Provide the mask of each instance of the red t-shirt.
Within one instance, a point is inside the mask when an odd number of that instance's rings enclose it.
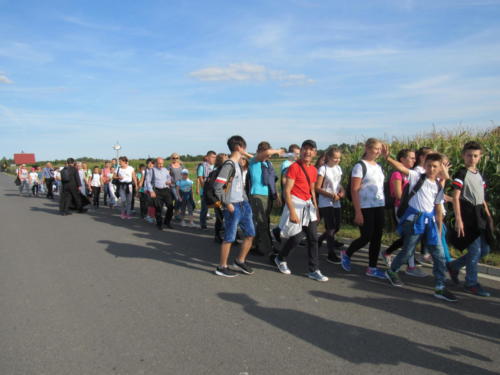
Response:
[[[294,162],[288,169],[287,173],[287,177],[295,180],[294,186],[291,191],[291,194],[305,201],[311,199],[311,189],[305,174],[298,162]],[[315,183],[317,179],[317,169],[313,165],[309,165],[308,167],[304,165],[304,168],[308,173],[311,185]]]

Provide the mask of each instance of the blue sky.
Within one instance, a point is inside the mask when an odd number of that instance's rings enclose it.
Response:
[[[309,0],[223,1],[0,1],[0,156],[9,156],[22,150],[36,153],[38,159],[64,158],[70,156],[110,157],[113,153],[112,146],[118,139],[128,157],[169,154],[173,152],[199,154],[209,149],[226,151],[225,140],[232,134],[243,134],[253,151],[260,140],[267,140],[277,147],[312,138],[322,147],[335,143],[360,141],[369,136],[384,138],[406,136],[432,130],[433,124],[438,128],[452,129],[458,127],[487,128],[500,121],[500,0],[426,0],[321,1]]]

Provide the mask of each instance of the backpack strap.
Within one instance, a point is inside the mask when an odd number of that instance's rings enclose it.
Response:
[[[309,187],[309,192],[311,189],[311,183],[310,178],[307,172],[306,171],[305,167],[303,165],[300,161],[297,161],[297,163],[301,168],[303,172],[304,173],[308,183]]]
[[[411,191],[408,196],[408,202],[414,197],[416,193],[420,190],[424,183],[426,179],[426,175],[422,173],[419,179]],[[441,188],[438,182],[439,189],[438,192]]]

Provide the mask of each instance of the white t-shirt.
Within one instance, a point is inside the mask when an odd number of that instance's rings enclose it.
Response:
[[[358,162],[354,167],[351,176],[361,178],[361,187],[359,191],[360,203],[360,208],[368,208],[385,206],[384,191],[384,174],[380,165],[378,164],[373,165],[363,160],[361,162],[366,165],[366,174],[363,179],[363,171],[362,167]]]
[[[125,168],[120,167],[118,171],[118,176],[124,177],[119,181],[122,183],[131,183],[132,181],[132,176],[134,172],[134,168],[132,166],[128,166]]]
[[[97,173],[93,173],[92,175],[91,186],[94,187],[101,187],[101,175]]]
[[[39,183],[38,173],[36,172],[31,172],[30,171],[29,176],[31,180],[31,183]]]
[[[322,189],[330,193],[339,193],[340,189],[340,184],[342,176],[342,171],[340,166],[336,165],[332,167],[326,165],[322,165],[318,171],[318,175],[323,176],[324,180],[323,179]],[[332,199],[321,194],[318,194],[318,205],[320,208],[329,207],[335,207],[337,208],[341,207],[340,201],[335,201]]]
[[[436,204],[441,204],[444,198],[444,194],[443,189],[438,188],[438,184],[436,181],[432,181],[425,179],[424,183],[415,195],[411,198],[408,205],[414,208],[420,212],[431,212],[434,208]],[[411,192],[413,188],[421,177],[422,174],[414,170],[410,170],[409,176],[409,192]],[[411,215],[407,220],[412,220],[415,215]]]

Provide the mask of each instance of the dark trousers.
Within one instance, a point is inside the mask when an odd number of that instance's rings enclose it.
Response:
[[[305,233],[307,238],[308,256],[308,268],[311,273],[319,269],[319,255],[317,239],[317,221],[308,223],[310,224],[306,227],[302,227],[302,232],[294,236],[287,239],[283,246],[278,255],[278,260],[284,261],[293,249],[300,243],[303,233]]]
[[[45,181],[47,189],[47,198],[53,198],[53,190],[54,178],[46,178]]]
[[[155,188],[155,192],[156,196],[155,200],[156,216],[156,221],[158,226],[162,226],[162,211],[163,205],[166,205],[167,209],[166,215],[164,221],[165,224],[170,225],[171,220],[173,215],[173,200],[170,188],[159,189]]]
[[[34,185],[33,183],[32,189],[32,193],[34,196],[38,195],[39,189],[39,184],[35,183]]]
[[[205,227],[206,225],[208,211],[208,208],[205,201],[202,196],[200,199],[201,199],[201,205],[199,218],[201,227]]]
[[[110,194],[110,189],[109,184],[105,183],[103,186],[103,197],[104,205],[107,205],[107,201],[108,197],[109,197],[111,201]]]
[[[132,185],[132,195],[131,206],[131,210],[133,211],[135,206],[135,202],[136,190],[135,185]]]
[[[272,250],[272,239],[270,233],[270,216],[272,208],[273,200],[268,197],[270,196],[258,195],[251,195],[250,200],[256,233],[253,243],[256,251],[260,253],[266,254]]]
[[[63,185],[61,194],[60,199],[60,212],[67,213],[72,202],[73,201],[77,210],[82,210],[82,204],[80,194],[80,190],[75,186],[65,186]]]
[[[327,242],[328,250],[329,255],[335,255],[335,234],[339,231],[340,227],[341,215],[341,207],[323,207],[319,209],[321,217],[324,221],[326,232],[319,237],[318,242],[321,243],[326,238]]]
[[[97,187],[93,186],[90,188],[92,189],[93,205],[95,207],[99,207],[99,199],[100,195],[101,187]]]
[[[352,242],[347,250],[347,255],[350,257],[357,251],[364,246],[369,243],[369,267],[376,267],[379,255],[385,219],[385,208],[383,207],[376,207],[361,209],[363,216],[364,222],[360,229],[361,236]]]
[[[139,193],[140,209],[140,217],[144,219],[147,214],[148,208],[148,202],[149,198],[146,193],[142,192]]]

